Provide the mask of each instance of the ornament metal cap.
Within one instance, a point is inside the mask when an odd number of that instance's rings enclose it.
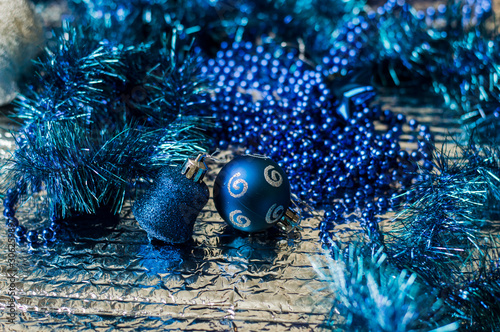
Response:
[[[195,182],[199,182],[203,181],[203,179],[208,169],[207,165],[205,164],[204,160],[206,156],[205,154],[199,154],[196,159],[192,159],[188,158],[184,163],[182,167],[181,172],[187,178]]]
[[[297,229],[301,230],[303,229],[299,226],[301,219],[301,217],[300,210],[294,201],[292,201],[281,220],[277,223],[280,228],[287,233],[297,228]]]

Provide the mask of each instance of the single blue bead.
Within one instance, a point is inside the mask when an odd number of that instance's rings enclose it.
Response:
[[[426,125],[420,125],[419,129],[420,133],[427,134],[425,133],[430,133],[430,127]]]
[[[433,162],[425,161],[423,164],[422,168],[428,171],[431,171],[434,167],[435,166],[431,163]]]
[[[411,157],[414,161],[418,161],[422,159],[422,155],[418,150],[414,150],[413,152],[412,150]]]
[[[15,215],[15,211],[13,207],[7,206],[5,207],[4,208],[3,215],[8,218],[16,216]]]
[[[366,184],[364,187],[364,192],[366,196],[370,196],[373,195],[374,191],[373,187],[369,184]]]
[[[398,154],[402,161],[408,161],[409,159],[409,155],[407,151],[405,150],[400,150]]]
[[[54,231],[59,231],[61,228],[61,224],[58,222],[59,218],[55,217],[54,217],[49,226],[50,229]]]
[[[354,196],[356,200],[360,201],[364,199],[365,197],[365,195],[363,191],[359,190],[357,191],[356,192]]]
[[[434,140],[434,135],[431,133],[424,133],[426,134],[420,136],[424,137],[422,138],[430,142],[433,142]]]
[[[379,210],[379,211],[383,211],[387,209],[388,205],[388,202],[386,198],[384,197],[379,197],[378,201],[377,199],[377,203]]]
[[[333,207],[336,214],[339,215],[343,214],[345,211],[345,207],[342,205],[337,203],[337,204],[333,205],[335,206]]]
[[[394,113],[390,110],[384,110],[383,113],[383,117],[382,121],[385,122],[390,122],[392,119],[394,115]]]
[[[390,198],[389,202],[390,202],[391,207],[395,208],[396,207],[400,204],[401,200],[401,196],[399,194],[395,193],[393,193]]]
[[[21,225],[17,227],[15,231],[16,236],[21,236],[25,235],[27,231],[25,227]]]
[[[331,239],[331,235],[328,233],[323,233],[320,237],[321,241],[324,243],[329,243]]]
[[[38,240],[38,232],[35,230],[33,230],[28,232],[26,237],[28,242],[32,243],[36,243]]]
[[[355,206],[355,201],[351,198],[345,198],[344,201],[344,203],[348,211],[352,211],[352,210]]]
[[[408,123],[408,124],[412,130],[418,129],[417,128],[419,124],[418,121],[414,119],[410,119]]]
[[[330,222],[324,222],[320,223],[320,230],[325,232],[330,231],[334,229],[334,225],[333,222],[329,221]]]
[[[402,114],[398,113],[396,116],[396,121],[401,124],[406,123],[406,116]]]
[[[369,210],[368,211],[364,211],[362,214],[362,218],[366,220],[368,220],[372,219],[374,214],[373,211]]]
[[[13,217],[9,217],[6,221],[6,226],[10,228],[17,228],[19,226],[19,222],[17,218]]]
[[[55,234],[53,230],[49,229],[44,229],[42,232],[42,238],[47,241],[49,241],[53,240]]]

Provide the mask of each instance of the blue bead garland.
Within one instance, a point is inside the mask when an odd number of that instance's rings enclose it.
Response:
[[[347,120],[337,111],[342,102],[328,89],[328,80],[323,71],[313,68],[300,59],[300,54],[296,50],[283,48],[270,42],[258,45],[248,42],[224,44],[215,57],[201,71],[214,76],[217,86],[212,97],[212,107],[215,117],[219,119],[217,135],[219,147],[223,149],[232,146],[246,148],[245,153],[256,153],[265,155],[277,161],[289,176],[291,189],[299,198],[326,210],[325,217],[319,226],[321,239],[327,243],[334,226],[349,221],[348,215],[356,212],[360,215],[362,224],[373,240],[379,237],[376,215],[385,213],[397,201],[390,196],[400,188],[405,189],[414,181],[414,177],[404,170],[415,166],[417,162],[427,168],[432,168],[432,156],[428,148],[429,144],[419,144],[417,149],[409,152],[401,149],[399,145],[404,126],[408,125],[413,136],[422,142],[432,141],[433,137],[428,126],[420,125],[414,120],[409,123],[404,115],[381,109],[379,105],[371,105],[375,95],[372,90],[349,99],[352,115]]]
[[[4,210],[3,214],[6,219],[6,225],[16,228],[14,233],[16,240],[19,244],[26,243],[31,247],[41,244],[46,245],[56,240],[56,236],[61,227],[58,223],[54,222],[47,228],[39,230],[27,230],[25,226],[19,224],[18,220],[15,216],[16,208],[23,186],[18,183],[15,189],[10,189],[6,192],[6,196],[3,201]]]

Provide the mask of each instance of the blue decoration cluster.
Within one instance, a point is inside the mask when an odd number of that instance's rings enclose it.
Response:
[[[428,89],[443,97],[443,105],[459,112],[467,136],[497,139],[500,104],[498,77],[500,38],[488,26],[492,3],[486,0],[451,1],[419,11],[401,0],[390,0],[370,12],[362,1],[305,0],[135,0],[126,2],[114,0],[68,0],[75,26],[90,26],[88,31],[65,28],[50,41],[48,51],[34,66],[38,74],[28,82],[28,88],[18,102],[17,116],[24,121],[9,177],[11,190],[6,193],[3,210],[9,224],[17,225],[16,209],[24,200],[44,188],[48,195],[46,215],[53,221],[78,212],[92,213],[107,203],[116,212],[140,173],[148,175],[172,160],[170,155],[185,156],[203,150],[204,136],[196,129],[204,123],[191,115],[212,115],[217,121],[213,134],[217,148],[238,147],[248,152],[266,155],[279,162],[289,176],[292,193],[326,212],[319,226],[321,239],[338,265],[348,269],[337,275],[352,279],[338,288],[349,329],[361,328],[357,323],[369,321],[372,330],[455,330],[462,326],[479,330],[495,330],[500,316],[498,257],[490,253],[500,247],[493,236],[484,241],[489,208],[497,205],[500,190],[498,152],[479,151],[473,143],[463,151],[465,158],[455,164],[451,156],[435,152],[431,128],[376,105],[377,86]],[[351,248],[343,252],[335,241],[336,225],[358,221],[371,242],[362,250]],[[49,243],[60,230],[54,223],[39,231],[28,231],[19,224],[16,233],[20,241]],[[398,209],[401,200],[408,208],[399,211],[393,234],[381,233],[378,216],[390,209]],[[414,276],[406,277],[406,268],[416,271],[428,301],[415,300]],[[419,147],[409,152],[400,147],[402,132],[413,136]],[[460,322],[442,326],[441,303],[447,316]],[[197,38],[195,58],[187,56],[194,34]],[[372,293],[373,287],[383,293],[384,301]],[[391,302],[404,306],[384,308],[383,304]]]
[[[193,33],[198,33],[209,40],[217,33],[209,28],[210,26],[217,31],[220,24],[216,23],[220,20],[217,9],[219,5],[219,1],[192,0],[180,1],[162,0],[133,0],[129,1],[111,0],[69,0],[68,5],[71,10],[71,16],[79,25],[91,27],[95,30],[97,39],[127,46],[136,46],[143,43],[159,44],[166,34],[170,34],[175,28],[178,38],[184,39]],[[207,27],[202,32],[200,26]]]
[[[206,81],[197,76],[197,57],[188,44],[177,43],[176,36],[166,37],[161,45],[145,44],[125,47],[119,44],[100,40],[92,29],[84,30],[66,23],[54,36],[45,52],[34,64],[37,75],[28,80],[23,94],[16,101],[17,107],[15,117],[24,122],[15,137],[17,146],[4,170],[5,187],[9,188],[4,203],[6,217],[13,222],[17,208],[33,197],[43,193],[46,197],[34,212],[39,219],[56,221],[81,214],[95,214],[101,207],[118,214],[126,199],[133,197],[133,187],[143,179],[153,177],[161,167],[184,161],[188,157],[207,150],[207,138],[202,129],[208,127],[210,123],[195,115],[206,98]],[[20,239],[25,239],[30,244],[49,242],[56,230],[49,227],[44,230],[28,232],[20,225],[17,230]]]
[[[469,223],[465,221],[465,211],[481,214],[480,210],[492,205],[475,196],[474,190],[489,182],[495,192],[498,165],[492,165],[479,177],[470,175],[486,166],[468,159],[463,162],[467,167],[452,171],[452,177],[444,166],[452,158],[435,156],[433,137],[429,127],[374,105],[375,91],[370,85],[434,87],[448,105],[458,102],[465,110],[476,104],[474,114],[482,119],[472,122],[475,126],[497,122],[495,113],[497,84],[493,69],[495,44],[475,33],[464,39],[464,30],[471,21],[471,16],[455,15],[457,9],[452,6],[430,9],[424,14],[416,12],[408,5],[390,2],[377,12],[345,17],[344,24],[337,31],[335,44],[317,61],[302,50],[264,36],[257,42],[222,43],[222,48],[201,70],[214,77],[217,87],[212,95],[212,112],[219,120],[216,137],[221,147],[233,146],[243,148],[249,153],[265,154],[279,162],[289,175],[292,189],[299,197],[325,210],[324,220],[319,224],[321,241],[335,254],[335,227],[341,223],[360,222],[373,248],[387,251],[389,262],[400,269],[412,268],[424,279],[427,295],[438,303],[444,298],[444,308],[431,313],[434,325],[442,314],[460,319],[466,317],[468,327],[495,326],[495,318],[485,320],[489,313],[477,307],[487,288],[494,295],[482,298],[496,314],[498,310],[493,299],[498,297],[497,263],[491,254],[498,246],[497,240],[481,241],[479,234],[482,222],[474,217]],[[406,210],[411,216],[401,221],[399,233],[383,233],[378,229],[379,216],[391,208],[398,209],[401,202],[416,209]],[[403,128],[411,133],[419,144],[415,151],[400,150],[399,141]],[[372,312],[354,305],[359,298],[346,297],[347,312],[372,320]],[[473,270],[480,265],[492,279],[486,278],[475,272],[464,272],[463,268]],[[367,285],[355,284],[344,294],[354,294],[357,288],[366,290]],[[361,301],[368,306],[377,304],[377,298],[364,297]],[[481,153],[474,153],[475,158],[481,160],[495,160],[494,153],[481,158]],[[449,252],[467,252],[471,261],[455,256]],[[478,8],[474,19],[478,22],[487,17]],[[485,253],[477,253],[471,243],[480,244]],[[453,331],[460,326],[454,322],[446,327]],[[464,291],[474,295],[467,299],[461,297]],[[392,323],[397,324],[395,316],[387,319]],[[480,288],[472,289],[473,285],[481,284]]]
[[[327,53],[322,53],[323,57],[319,63],[325,72],[333,76],[351,75],[350,70],[369,72],[369,77],[378,84],[391,87],[419,87],[431,90],[443,99],[443,104],[460,116],[466,135],[474,135],[487,140],[498,140],[498,111],[500,104],[498,97],[498,82],[496,69],[500,60],[498,56],[498,35],[488,27],[492,9],[490,1],[478,1],[450,2],[419,11],[403,1],[390,0],[375,11],[343,16],[342,21],[334,33],[335,41]],[[349,67],[338,66],[342,61]]]
[[[201,70],[215,77],[216,84],[211,103],[214,117],[218,119],[216,136],[220,147],[244,147],[246,153],[258,153],[276,160],[289,176],[292,191],[300,198],[326,210],[325,219],[320,226],[322,240],[327,243],[335,226],[352,220],[347,217],[356,211],[361,215],[368,232],[376,234],[377,226],[374,216],[386,212],[396,200],[389,199],[398,190],[404,190],[411,187],[417,165],[429,170],[433,169],[432,158],[432,135],[428,126],[419,124],[414,120],[407,121],[406,117],[372,104],[375,94],[371,88],[346,100],[341,100],[329,91],[327,78],[301,59],[297,50],[284,48],[271,42],[258,45],[236,42],[230,45],[224,43],[216,58],[210,60]],[[401,150],[399,142],[405,125],[409,126],[415,139],[421,141],[415,151]],[[339,110],[342,105],[350,110],[347,119]]]
[[[194,0],[180,2],[164,0],[144,0],[127,2],[95,0],[70,0],[69,4],[73,11],[75,21],[84,26],[95,27],[99,39],[127,45],[136,45],[143,42],[157,44],[161,41],[164,35],[175,31],[182,40],[196,35],[202,49],[208,54],[216,53],[222,40],[253,41],[264,35],[272,35],[276,42],[298,48],[309,61],[320,66],[320,70],[334,78],[341,76],[351,76],[350,69],[369,73],[363,84],[370,84],[370,80],[386,86],[402,86],[407,85],[432,87],[438,95],[443,96],[447,105],[463,114],[464,125],[467,130],[476,130],[487,136],[495,135],[498,120],[495,69],[499,61],[495,47],[495,40],[487,40],[481,37],[487,29],[487,21],[491,14],[491,0],[469,0],[436,5],[418,11],[404,1],[390,0],[373,11],[366,10],[362,1],[311,0],[307,1],[287,0],[239,0],[235,2]]]

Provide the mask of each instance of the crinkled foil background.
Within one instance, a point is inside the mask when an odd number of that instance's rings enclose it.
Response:
[[[120,218],[104,217],[80,220],[80,226],[72,230],[69,238],[54,245],[31,251],[25,246],[18,246],[15,265],[19,270],[16,276],[17,324],[7,325],[5,311],[8,298],[4,291],[0,299],[2,311],[0,326],[8,331],[49,331],[53,330],[110,331],[161,330],[168,329],[189,331],[284,330],[314,330],[323,320],[329,308],[319,305],[326,291],[321,291],[326,285],[316,279],[308,257],[320,253],[320,245],[318,241],[317,219],[304,220],[303,231],[285,235],[275,230],[264,236],[249,236],[232,231],[218,215],[211,200],[197,220],[192,243],[181,246],[153,247],[148,241],[146,234],[138,225],[127,206]],[[7,271],[7,234],[5,226],[0,233],[0,284],[3,291],[8,288]],[[221,165],[213,165],[207,181],[210,188]],[[10,139],[4,135],[1,142],[8,147]]]
[[[318,232],[319,218],[305,219],[302,224],[303,230],[286,235],[274,230],[263,236],[249,236],[234,232],[217,214],[211,200],[196,222],[193,242],[180,246],[155,247],[148,243],[147,235],[138,225],[131,214],[129,206],[119,218],[83,219],[65,240],[47,248],[30,251],[25,245],[17,248],[15,263],[19,270],[16,276],[16,324],[8,325],[5,311],[9,298],[4,290],[0,297],[1,316],[0,328],[9,331],[101,331],[172,330],[195,331],[316,331],[330,314],[332,297],[326,281],[319,279],[312,266],[311,257],[324,263]],[[405,100],[385,98],[384,102],[390,109],[418,118],[420,122],[432,125],[438,142],[458,127],[453,120],[442,120],[441,110],[431,107],[433,99],[418,98]],[[7,232],[5,226],[0,233],[0,283],[2,290],[8,289],[7,270]],[[5,154],[12,146],[12,138],[5,132],[0,139],[0,153]],[[210,189],[221,164],[213,164],[207,180]],[[440,117],[440,126],[434,126]]]
[[[311,258],[324,263],[317,227],[319,223],[318,217],[302,221],[303,230],[287,236],[275,231],[263,236],[246,236],[232,231],[217,214],[211,200],[197,220],[192,243],[183,246],[155,247],[149,244],[146,235],[135,221],[128,206],[120,218],[82,219],[78,228],[72,229],[66,239],[52,246],[30,252],[26,246],[17,246],[14,264],[18,270],[16,274],[16,324],[8,324],[6,309],[9,299],[7,227],[0,228],[0,331],[147,331],[170,330],[195,331],[317,331],[332,309],[333,298],[326,281],[319,278],[312,267]],[[431,126],[439,143],[450,132],[456,132],[457,122],[443,117],[441,109],[433,108],[435,97],[423,98],[420,90],[414,98],[385,98],[384,103],[394,111],[401,112]],[[45,25],[58,24],[61,15],[66,9],[57,4],[42,12]],[[13,139],[7,131],[0,130],[0,158],[6,157],[13,147]],[[221,165],[213,165],[207,181],[210,186]],[[21,218],[21,224],[30,224],[30,215]],[[6,128],[4,121],[0,119],[0,128]],[[423,1],[421,5],[424,9],[428,2]],[[406,148],[415,143],[407,142]],[[343,319],[334,314],[334,319]]]

